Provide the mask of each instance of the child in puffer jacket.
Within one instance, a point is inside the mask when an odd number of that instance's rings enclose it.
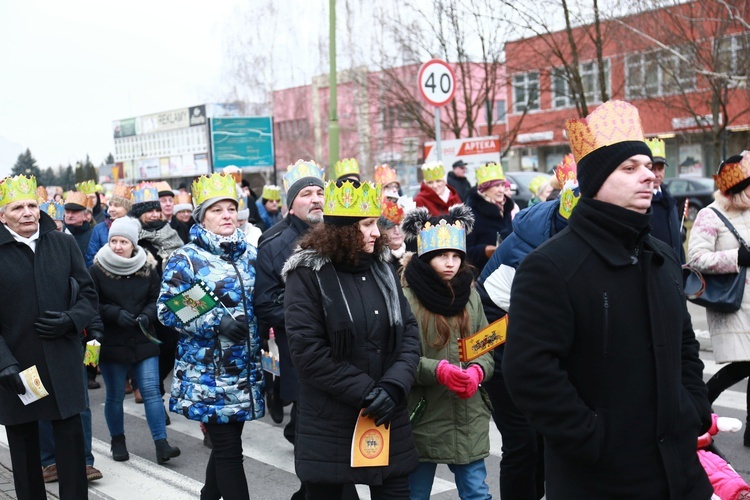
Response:
[[[725,459],[713,452],[708,450],[713,441],[712,437],[720,431],[729,432],[737,432],[743,426],[738,419],[723,417],[712,414],[712,424],[708,432],[698,438],[698,453],[699,459],[714,489],[712,500],[750,500],[750,487]]]

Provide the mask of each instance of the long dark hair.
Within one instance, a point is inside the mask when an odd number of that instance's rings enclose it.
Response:
[[[348,263],[359,264],[359,256],[364,250],[364,240],[358,224],[359,220],[351,224],[340,226],[324,223],[313,226],[299,241],[299,246],[303,249],[311,249],[330,259],[332,263]],[[373,255],[379,255],[387,244],[387,237],[383,234],[376,241]]]

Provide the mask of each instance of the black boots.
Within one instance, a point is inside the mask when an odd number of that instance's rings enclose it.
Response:
[[[172,458],[179,456],[181,452],[179,448],[171,446],[166,439],[155,440],[157,463],[162,464],[168,461]]]
[[[125,438],[124,434],[116,436],[112,436],[111,441],[111,449],[112,457],[114,461],[127,461],[129,458],[129,454],[126,445]]]

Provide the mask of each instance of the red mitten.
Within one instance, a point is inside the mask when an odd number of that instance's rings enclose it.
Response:
[[[477,365],[470,365],[465,372],[469,379],[469,381],[466,385],[464,391],[456,393],[461,399],[467,399],[471,397],[476,393],[479,384],[483,381],[484,377],[482,369]]]
[[[438,365],[436,372],[437,381],[455,393],[461,392],[465,390],[467,384],[470,383],[468,375],[458,367],[449,363],[447,360],[442,360]]]

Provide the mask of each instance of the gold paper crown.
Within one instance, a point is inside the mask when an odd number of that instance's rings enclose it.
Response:
[[[381,213],[381,197],[382,185],[363,181],[357,188],[351,180],[344,180],[339,187],[335,181],[326,182],[324,216],[363,217],[379,217]]]
[[[314,160],[306,160],[299,159],[296,163],[292,164],[287,167],[287,173],[284,175],[283,180],[285,192],[288,192],[290,187],[298,180],[307,177],[314,177],[323,180],[322,168]]]
[[[746,179],[750,178],[750,154],[745,154],[740,162],[736,163],[726,163],[722,166],[717,175],[712,175],[718,189],[725,194],[732,188]]]
[[[652,154],[652,158],[656,159],[657,156],[662,159],[666,159],[666,148],[665,143],[662,139],[656,138],[651,139],[644,139],[646,143],[650,149]]]
[[[339,161],[335,163],[334,168],[334,178],[337,180],[344,176],[351,175],[360,175],[360,168],[358,163],[356,159],[352,158],[347,158]]]
[[[400,184],[398,178],[396,171],[386,164],[376,165],[374,169],[374,181],[384,186],[395,182]]]
[[[194,202],[197,207],[202,204],[207,200],[219,197],[232,199],[238,201],[237,190],[234,179],[229,175],[222,173],[214,173],[208,176],[204,175],[192,183],[192,191]]]
[[[12,202],[24,200],[36,200],[36,192],[37,184],[35,176],[16,175],[18,176],[8,176],[0,182],[0,208]]]
[[[281,199],[280,187],[275,185],[264,185],[261,198],[268,200],[280,201]]]
[[[432,225],[428,220],[420,230],[417,239],[418,255],[420,256],[428,252],[439,250],[454,250],[466,253],[466,232],[465,227],[459,220],[450,225],[445,219],[440,219],[438,224]]]
[[[154,187],[157,189],[158,193],[167,192],[172,193],[173,195],[173,191],[169,184],[165,181],[159,181],[154,184]]]
[[[556,168],[554,171],[561,189],[568,180],[577,180],[577,165],[572,154],[566,154],[560,164]]]
[[[239,197],[238,202],[238,206],[237,208],[238,212],[243,210],[247,209],[247,206],[245,197]]]
[[[70,191],[65,199],[65,204],[75,204],[88,209],[88,199],[87,195],[80,191]]]
[[[113,191],[111,197],[118,197],[123,198],[127,200],[131,199],[132,186],[123,183],[119,183],[114,186]]]
[[[36,189],[36,196],[39,203],[43,203],[47,201],[48,197],[46,188],[43,186],[38,186]]]
[[[382,201],[381,212],[381,217],[392,223],[396,225],[400,225],[403,220],[404,216],[404,208],[396,202],[386,199]]]
[[[174,201],[175,205],[175,206],[180,205],[192,205],[192,198],[190,194],[191,193],[178,193],[175,197]]]
[[[643,141],[644,137],[640,117],[636,107],[624,101],[612,100],[601,105],[584,119],[568,119],[565,125],[570,146],[577,164],[584,157],[593,151],[602,147],[625,141]]]
[[[440,162],[432,162],[430,163],[426,163],[421,167],[423,174],[423,178],[425,182],[441,180],[445,179],[445,172],[444,165]]]
[[[505,175],[502,167],[499,163],[490,162],[476,169],[476,185],[479,186],[484,183],[496,180],[505,180]]]
[[[94,195],[97,191],[96,183],[92,180],[88,180],[75,184],[76,190],[83,193],[87,195]]]

